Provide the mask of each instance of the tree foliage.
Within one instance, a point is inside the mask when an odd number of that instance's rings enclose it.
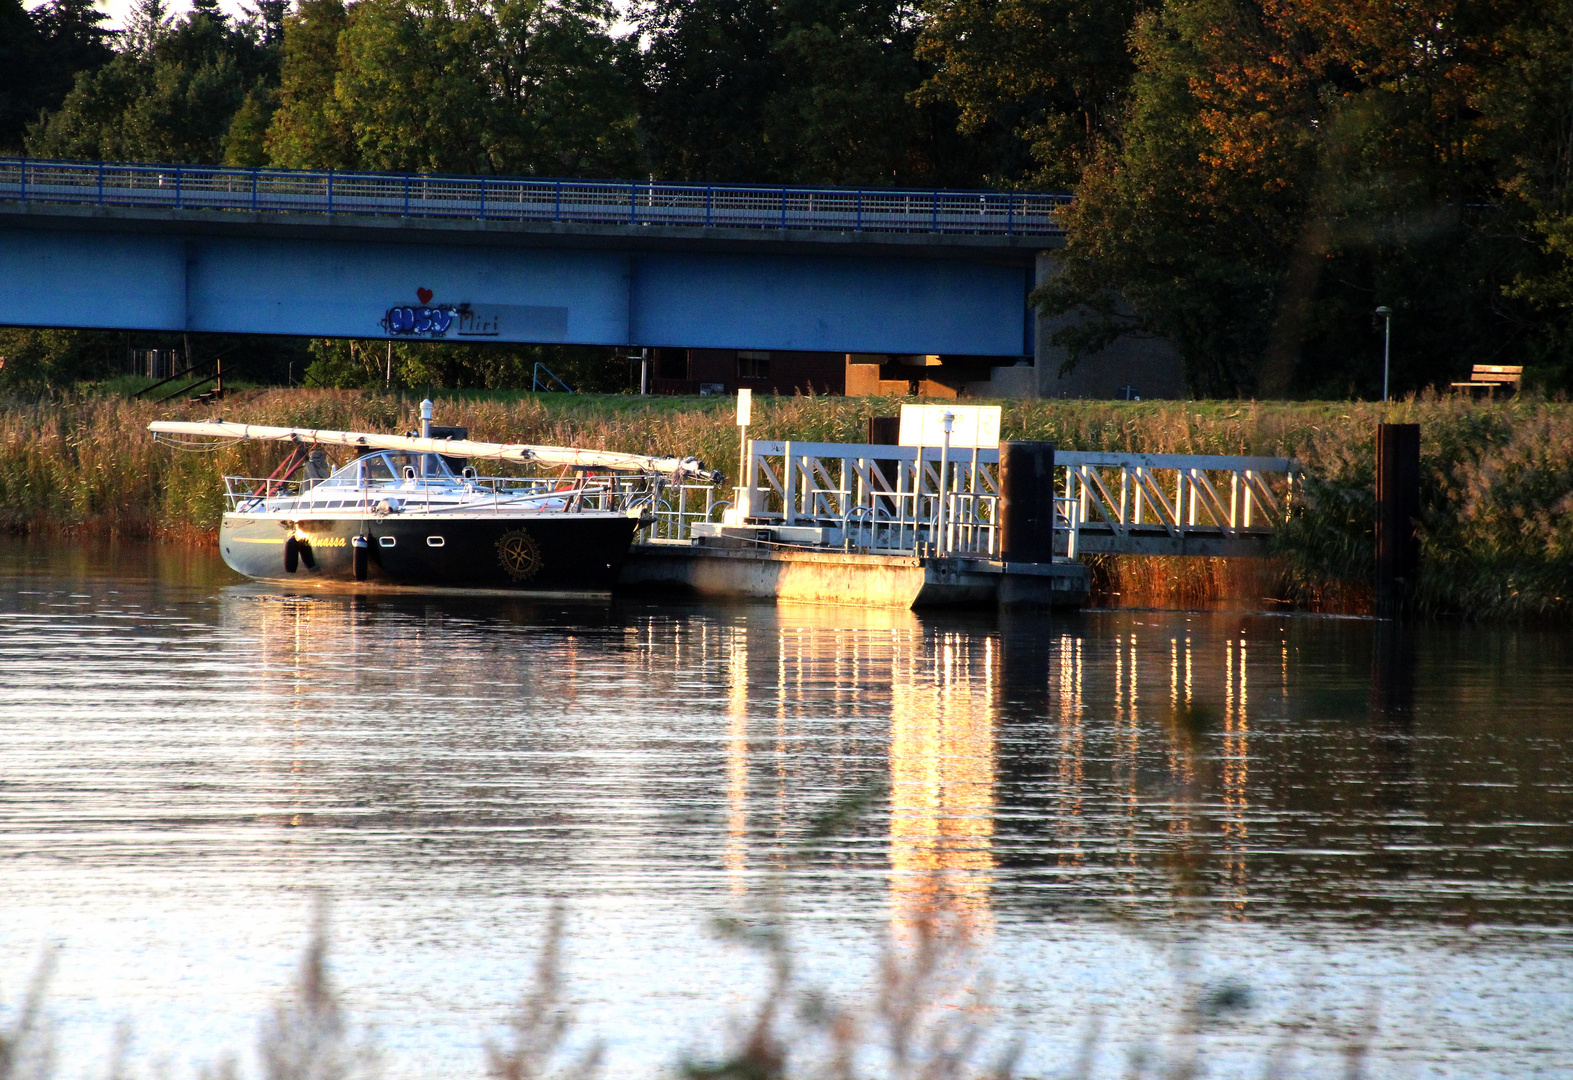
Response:
[[[29,12],[19,0],[0,0],[0,153],[15,154],[22,149],[26,126],[44,109],[56,107],[70,90],[77,73],[97,68],[111,59],[113,33],[101,25],[107,18],[88,0],[53,0]]]
[[[1548,163],[1550,142],[1524,143],[1530,103],[1510,88],[1531,56],[1543,64],[1544,46],[1514,47],[1550,14],[1546,6],[1477,0],[1441,0],[1399,9],[1369,0],[1172,0],[1136,20],[1137,73],[1114,139],[1087,166],[1070,216],[1064,275],[1041,296],[1050,313],[1079,317],[1056,337],[1076,355],[1088,355],[1122,332],[1163,336],[1183,354],[1193,386],[1203,394],[1369,394],[1380,388],[1380,345],[1370,314],[1379,304],[1394,308],[1395,368],[1400,389],[1466,376],[1469,363],[1514,362],[1544,354],[1555,322],[1533,300],[1546,279],[1530,275],[1537,229],[1547,256],[1555,254],[1555,240],[1514,191]],[[1567,79],[1538,85],[1566,107]]]
[[[214,4],[196,5],[185,18],[169,24],[158,0],[144,0],[133,19],[129,45],[99,69],[81,72],[58,109],[46,112],[28,128],[27,152],[40,157],[217,164],[224,161],[230,126],[248,99],[276,81],[276,49],[264,42],[265,26],[255,19],[233,24]]]
[[[934,66],[916,100],[953,102],[959,109],[959,130],[984,139],[993,151],[994,178],[1001,183],[1019,182],[1058,188],[1072,187],[1120,117],[1136,65],[1129,39],[1136,16],[1150,5],[1149,0],[930,0],[917,42],[918,55]]]
[[[530,346],[493,343],[404,342],[318,339],[309,344],[311,361],[303,379],[307,385],[341,389],[424,388],[498,389],[531,387],[538,363],[578,391],[619,392],[630,386],[630,366],[617,349],[551,345]]]
[[[975,149],[956,131],[954,107],[937,99],[919,104],[912,97],[930,68],[914,54],[919,27],[913,10],[897,0],[650,0],[639,11],[640,25],[649,42],[641,123],[651,169],[669,179],[837,184],[919,183],[966,184],[976,183]]]

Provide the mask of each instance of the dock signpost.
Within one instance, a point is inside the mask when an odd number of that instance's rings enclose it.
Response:
[[[747,430],[751,422],[752,404],[752,391],[748,388],[740,388],[737,393],[737,425],[739,429],[740,459],[736,502],[729,516],[736,517],[735,524],[741,524],[747,517],[752,516],[752,493],[753,481],[750,475],[750,442],[747,436]]]
[[[971,480],[969,490],[977,490],[978,449],[999,446],[1002,411],[1000,406],[923,405],[902,404],[900,414],[899,445],[917,447],[914,494],[922,494],[924,447],[940,446],[941,454],[936,499],[936,518],[932,538],[938,554],[946,554],[949,547],[947,535],[947,506],[952,486],[949,456],[952,449],[971,449]]]

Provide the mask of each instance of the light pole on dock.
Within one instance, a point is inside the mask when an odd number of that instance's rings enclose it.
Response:
[[[1376,309],[1375,314],[1383,317],[1385,321],[1384,338],[1383,393],[1382,399],[1385,404],[1389,398],[1389,383],[1391,328],[1392,309],[1384,304]]]

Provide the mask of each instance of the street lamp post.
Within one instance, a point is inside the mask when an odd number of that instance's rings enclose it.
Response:
[[[1384,305],[1376,309],[1375,314],[1382,316],[1385,320],[1384,341],[1383,391],[1382,399],[1385,404],[1389,399],[1389,381],[1392,308]]]

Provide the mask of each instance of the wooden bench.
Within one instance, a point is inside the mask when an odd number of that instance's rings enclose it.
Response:
[[[1516,393],[1521,384],[1523,370],[1522,366],[1512,366],[1477,364],[1472,367],[1471,381],[1450,383],[1453,390],[1466,390],[1472,393],[1477,390],[1485,390],[1488,396],[1493,396],[1496,389],[1500,388],[1509,389]]]

